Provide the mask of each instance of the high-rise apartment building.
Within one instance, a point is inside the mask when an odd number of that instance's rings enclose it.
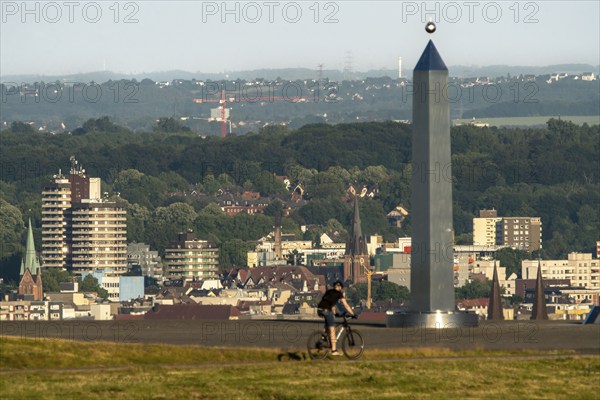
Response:
[[[535,251],[540,249],[542,244],[542,223],[540,218],[536,217],[498,217],[496,210],[481,210],[479,218],[473,218],[473,245],[502,246],[507,246],[528,251]]]
[[[498,218],[496,210],[481,210],[479,218],[473,218],[473,245],[481,245],[494,246],[498,243],[497,224],[502,221],[502,218]]]
[[[112,269],[116,274],[127,272],[127,247],[126,210],[123,204],[112,202],[90,201],[72,204],[70,215],[71,230],[70,241],[69,267],[77,274],[96,269]]]
[[[42,267],[47,268],[53,267],[70,269],[77,274],[92,270],[109,268],[121,274],[127,270],[126,245],[127,235],[125,206],[117,202],[110,202],[101,198],[101,178],[90,178],[86,176],[85,171],[72,156],[71,158],[71,169],[67,176],[59,172],[42,192]]]
[[[163,280],[163,272],[161,259],[157,251],[151,251],[149,245],[142,243],[129,243],[127,249],[128,269],[138,265],[142,275],[155,279],[160,282]]]
[[[541,249],[542,239],[542,226],[541,219],[536,217],[504,217],[502,220],[502,240],[501,244],[520,249],[530,251],[535,251]]]
[[[43,189],[42,196],[42,266],[46,268],[53,267],[57,267],[62,268],[66,267],[68,253],[67,236],[67,213],[71,206],[71,184],[68,179],[60,173],[55,175],[52,183]]]
[[[176,241],[172,242],[165,251],[165,261],[167,265],[167,275],[170,277],[184,278],[186,280],[195,280],[218,279],[218,266],[219,250],[214,242],[196,239],[192,232],[187,232],[178,234]]]

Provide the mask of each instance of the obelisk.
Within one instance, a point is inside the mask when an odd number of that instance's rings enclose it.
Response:
[[[392,327],[420,325],[429,328],[457,327],[447,324],[477,325],[477,315],[456,311],[455,306],[453,269],[452,216],[452,188],[449,102],[447,97],[448,69],[432,41],[430,39],[413,72],[412,171],[411,225],[412,229],[411,266],[411,296],[409,312],[388,313],[387,325]],[[431,34],[435,31],[435,25],[431,22],[426,25],[427,32]]]

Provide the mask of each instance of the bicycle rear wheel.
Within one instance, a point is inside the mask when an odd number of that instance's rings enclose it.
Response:
[[[308,353],[311,359],[324,359],[328,354],[330,350],[329,342],[321,331],[316,331],[310,335],[307,343],[307,347]]]
[[[354,360],[360,358],[363,353],[364,349],[364,341],[362,336],[357,330],[353,330],[348,332],[343,336],[341,345],[343,352],[348,359]]]

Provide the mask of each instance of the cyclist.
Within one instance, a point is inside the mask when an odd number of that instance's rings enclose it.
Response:
[[[325,333],[329,333],[331,345],[331,354],[335,356],[342,354],[337,351],[337,347],[335,331],[335,319],[334,308],[341,308],[342,305],[344,309],[342,312],[354,316],[355,315],[351,308],[348,304],[344,296],[343,289],[343,283],[340,281],[336,281],[333,286],[333,288],[326,291],[318,305],[318,315],[324,317],[325,321]]]

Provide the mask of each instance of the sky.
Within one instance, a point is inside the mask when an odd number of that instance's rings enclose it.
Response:
[[[518,65],[537,66],[572,63],[600,64],[600,1],[471,1],[441,2],[401,1],[267,1],[245,2],[200,1],[81,1],[29,2],[0,0],[0,75],[31,74],[57,75],[106,70],[122,73],[138,73],[175,70],[215,73],[266,68],[315,68],[322,63],[324,69],[344,69],[350,63],[354,71],[398,68],[398,57],[402,57],[403,69],[412,69],[428,40],[433,39],[447,65]],[[431,36],[424,31],[425,24],[431,17],[437,25],[437,31]]]

